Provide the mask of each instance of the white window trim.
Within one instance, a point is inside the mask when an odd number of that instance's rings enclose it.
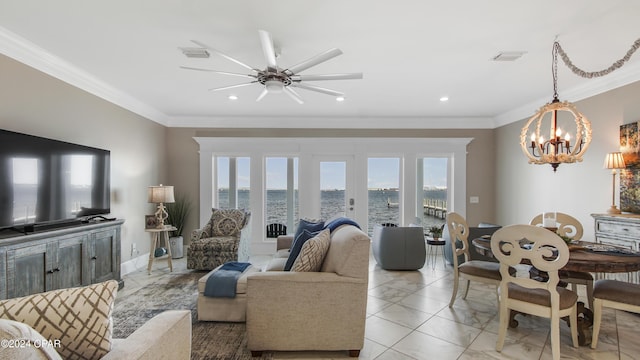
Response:
[[[466,168],[467,146],[474,138],[285,138],[240,138],[194,137],[200,148],[200,227],[204,226],[209,219],[213,202],[213,168],[214,156],[249,157],[252,194],[250,202],[252,215],[251,234],[262,234],[265,226],[263,201],[266,197],[264,191],[265,157],[286,156],[298,157],[299,191],[299,210],[301,215],[313,211],[308,209],[303,195],[306,190],[304,185],[310,183],[305,177],[312,173],[305,167],[310,166],[312,156],[323,155],[353,155],[355,159],[356,176],[356,198],[366,199],[367,183],[367,158],[372,157],[400,157],[403,164],[404,173],[401,180],[405,199],[416,199],[415,201],[403,201],[401,210],[401,219],[413,219],[412,215],[417,211],[416,165],[419,158],[430,157],[448,157],[448,182],[447,203],[450,211],[455,211],[466,217]],[[268,254],[273,252],[273,243],[264,241],[260,236],[253,236],[251,247],[252,254]],[[365,201],[359,200],[356,205],[365,207],[355,212],[361,216],[367,213]],[[367,225],[367,219],[355,218],[358,223]],[[260,184],[260,188],[254,188],[253,184]]]

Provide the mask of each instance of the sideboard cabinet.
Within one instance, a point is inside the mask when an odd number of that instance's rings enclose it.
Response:
[[[596,242],[600,243],[620,246],[628,248],[636,251],[640,251],[640,215],[630,214],[621,214],[617,215],[609,214],[592,214],[595,225],[595,232]]]
[[[82,286],[113,279],[118,281],[120,288],[124,285],[120,275],[121,257],[121,226],[125,220],[106,221],[20,236],[0,240],[0,299],[19,297],[61,288]]]

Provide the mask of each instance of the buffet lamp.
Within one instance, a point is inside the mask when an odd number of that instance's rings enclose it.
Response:
[[[157,221],[157,228],[164,228],[165,225],[164,222],[168,217],[168,213],[164,204],[167,203],[171,203],[175,202],[174,193],[174,186],[165,186],[161,184],[158,186],[149,186],[148,191],[148,202],[158,204],[158,208],[155,214]]]
[[[615,200],[615,189],[616,191],[615,182],[616,175],[618,169],[624,169],[626,166],[621,152],[614,152],[606,154],[604,166],[607,169],[612,169],[612,203],[611,207],[607,211],[607,213],[612,214],[620,214],[621,210],[616,207]]]

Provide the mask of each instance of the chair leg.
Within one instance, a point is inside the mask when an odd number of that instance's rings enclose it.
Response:
[[[577,305],[576,305],[570,315],[570,328],[572,339],[573,346],[574,348],[578,348],[579,346],[578,331],[577,332],[578,327],[577,310]]]
[[[591,281],[587,281],[586,286],[587,295],[588,299],[589,307],[590,309],[594,309],[593,289],[593,280],[589,280]]]
[[[465,292],[463,298],[464,299],[466,300],[468,293],[470,285],[470,280],[467,280]]]
[[[449,305],[450,309],[452,307],[455,301],[457,294],[459,283],[459,279],[457,271],[458,270],[454,270],[454,285],[451,298]]]
[[[591,349],[596,349],[597,345],[600,328],[601,324],[602,312],[602,299],[594,299],[593,316],[592,338],[591,345]]]
[[[553,360],[560,360],[560,320],[556,312],[555,316],[553,313],[550,320],[551,328],[551,333],[550,338],[551,342],[552,356]]]
[[[498,339],[496,345],[496,351],[501,352],[503,348],[504,342],[506,337],[507,327],[509,322],[510,312],[506,305],[506,301],[504,304],[502,303],[499,304],[499,330]]]

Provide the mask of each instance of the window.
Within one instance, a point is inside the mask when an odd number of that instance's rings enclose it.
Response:
[[[218,156],[215,159],[217,173],[216,180],[215,192],[217,196],[214,202],[218,208],[239,208],[250,209],[250,158],[246,157],[230,157]]]
[[[368,158],[368,174],[367,178],[368,186],[368,224],[370,236],[375,224],[390,223],[400,224],[400,158]]]
[[[418,192],[423,208],[422,224],[425,229],[434,225],[440,225],[445,223],[445,218],[448,211],[448,206],[447,201],[448,197],[447,188],[448,181],[447,177],[448,159],[444,158],[429,157],[418,160],[418,170],[423,170],[417,172],[418,178],[417,182],[418,186]]]
[[[289,232],[293,233],[295,220],[298,219],[299,210],[298,205],[298,158],[288,157],[267,157],[265,160],[265,196],[266,200],[264,206],[265,210],[264,214],[266,224],[279,223],[286,225]]]

